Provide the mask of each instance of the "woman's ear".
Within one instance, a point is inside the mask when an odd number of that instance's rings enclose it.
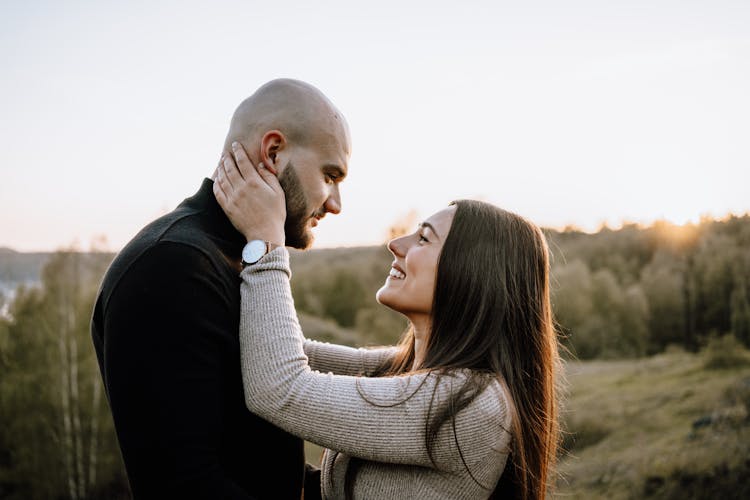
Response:
[[[287,142],[283,133],[278,130],[269,130],[263,136],[260,145],[260,160],[267,169],[275,175],[277,175],[279,162],[279,153],[286,148]]]

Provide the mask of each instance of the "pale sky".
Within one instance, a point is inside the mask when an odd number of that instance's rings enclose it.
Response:
[[[623,221],[648,222],[661,217],[677,222],[750,211],[750,1],[459,1],[173,2],[169,1],[77,2],[1,1],[0,15],[0,245],[22,250],[52,250],[75,243],[86,249],[95,237],[106,236],[109,250],[118,250],[144,225],[195,192],[216,163],[234,107],[263,83],[278,76],[302,79],[319,87],[346,114],[354,139],[349,178],[342,184],[343,212],[316,227],[317,247],[383,243],[388,225],[413,210],[422,219],[459,197],[481,198],[517,212],[544,226],[575,225],[593,231],[604,221],[615,227]]]

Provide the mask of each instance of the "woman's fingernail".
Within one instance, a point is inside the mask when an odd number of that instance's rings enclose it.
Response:
[[[231,145],[232,149],[236,149],[238,148],[238,144],[235,140]]]

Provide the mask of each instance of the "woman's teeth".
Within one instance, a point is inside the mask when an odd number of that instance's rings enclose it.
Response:
[[[389,275],[391,278],[398,279],[404,279],[406,275],[402,272],[394,268],[391,268]]]

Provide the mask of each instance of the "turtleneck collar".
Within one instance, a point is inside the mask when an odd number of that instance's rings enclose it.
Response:
[[[216,200],[213,191],[213,182],[210,178],[205,178],[202,183],[198,192],[183,201],[180,205],[189,208],[197,210],[205,215],[206,227],[206,231],[210,234],[220,239],[228,242],[236,251],[238,256],[246,242],[245,237],[238,231],[234,227]]]

